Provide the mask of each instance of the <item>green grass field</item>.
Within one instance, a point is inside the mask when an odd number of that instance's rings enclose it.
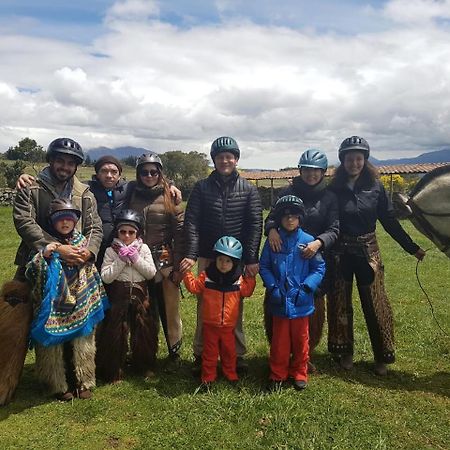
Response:
[[[263,288],[259,279],[254,297],[245,300],[245,329],[247,333],[249,372],[237,389],[220,380],[211,393],[195,393],[198,383],[190,374],[191,345],[194,325],[195,302],[192,296],[185,294],[182,307],[185,335],[182,351],[183,365],[178,374],[164,373],[166,350],[162,344],[159,355],[159,368],[156,378],[148,382],[136,377],[129,377],[119,385],[98,385],[92,400],[61,403],[54,401],[42,391],[33,373],[33,353],[29,352],[15,401],[7,407],[0,408],[0,449],[153,449],[178,448],[209,449],[424,449],[450,449],[450,338],[440,332],[431,314],[429,306],[416,281],[414,258],[404,253],[397,244],[380,228],[379,237],[385,264],[387,289],[394,309],[397,347],[397,361],[386,378],[378,378],[371,374],[371,349],[356,297],[356,350],[354,371],[345,373],[335,367],[326,353],[326,336],[317,350],[315,360],[319,373],[311,376],[307,390],[300,393],[290,388],[274,394],[265,394],[268,348],[264,335],[262,321]],[[419,267],[419,277],[434,306],[435,314],[446,332],[450,333],[449,293],[450,289],[450,261],[408,224],[404,226],[425,249],[432,247]],[[10,208],[2,207],[0,211],[1,249],[0,272],[2,283],[14,274],[13,259],[18,240],[12,224]]]

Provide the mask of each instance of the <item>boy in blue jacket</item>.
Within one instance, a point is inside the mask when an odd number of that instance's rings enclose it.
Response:
[[[273,317],[273,335],[271,344],[269,361],[270,369],[270,379],[269,390],[278,390],[290,376],[294,381],[294,388],[299,391],[307,386],[307,367],[309,356],[309,335],[308,316],[314,312],[314,300],[313,295],[323,278],[325,271],[325,263],[320,253],[310,259],[303,258],[302,253],[304,247],[316,238],[300,229],[306,212],[301,199],[293,195],[287,195],[279,199],[275,206],[275,218],[282,241],[281,251],[276,253],[271,250],[268,240],[265,241],[260,261],[260,274],[266,288],[270,295],[268,306]]]

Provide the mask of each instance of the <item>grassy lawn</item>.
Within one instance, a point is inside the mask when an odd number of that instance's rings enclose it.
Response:
[[[220,380],[211,393],[195,393],[198,383],[190,374],[191,345],[195,318],[195,300],[186,291],[182,306],[185,335],[182,351],[183,365],[178,374],[164,373],[166,350],[161,344],[157,377],[148,382],[136,377],[128,377],[123,383],[115,385],[99,385],[92,400],[57,403],[43,393],[33,373],[33,353],[29,352],[21,382],[14,403],[0,409],[0,449],[111,449],[190,448],[215,449],[219,448],[328,449],[450,449],[450,338],[440,332],[431,314],[429,306],[415,279],[415,259],[403,252],[397,244],[380,229],[379,236],[385,263],[387,289],[394,309],[397,347],[397,361],[386,378],[378,378],[371,374],[371,349],[361,314],[355,298],[356,314],[356,363],[353,372],[345,373],[335,367],[326,352],[326,338],[320,343],[315,360],[319,373],[311,376],[307,390],[300,393],[290,388],[274,394],[265,394],[263,390],[266,383],[268,346],[265,340],[262,323],[263,288],[259,279],[254,297],[245,300],[245,329],[247,334],[250,370],[237,389]],[[419,267],[420,280],[433,303],[436,316],[446,332],[450,334],[450,311],[448,306],[450,286],[450,260],[433,247]],[[12,224],[10,208],[2,207],[0,211],[1,249],[0,272],[2,283],[14,274],[13,259],[18,240]],[[433,246],[408,223],[404,226],[425,249]]]

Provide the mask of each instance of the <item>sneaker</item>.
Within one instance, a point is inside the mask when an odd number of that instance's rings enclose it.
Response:
[[[379,376],[386,376],[387,374],[387,367],[385,363],[381,362],[375,362],[374,371],[375,374]]]
[[[89,389],[80,389],[76,391],[76,394],[78,398],[83,400],[90,399],[92,396],[92,391]]]
[[[283,387],[283,381],[277,380],[270,380],[266,388],[266,391],[271,393],[276,392],[280,392]]]
[[[201,356],[195,355],[194,354],[194,359],[193,364],[191,370],[192,375],[195,377],[199,377],[201,374],[202,359]]]
[[[237,374],[241,376],[247,374],[249,368],[248,364],[245,359],[241,356],[239,356],[238,358],[237,356],[236,367]]]
[[[303,380],[294,380],[294,389],[299,391],[304,390],[307,386],[307,382]]]
[[[179,354],[177,353],[170,353],[166,364],[165,371],[169,373],[174,373],[178,371],[178,370],[181,366],[181,359]]]
[[[71,401],[74,397],[73,393],[69,391],[67,391],[67,392],[55,394],[55,398],[59,401],[68,402],[66,401]]]

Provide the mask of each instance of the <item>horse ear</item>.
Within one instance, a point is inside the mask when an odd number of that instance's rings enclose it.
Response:
[[[396,218],[402,220],[409,218],[412,214],[412,209],[408,204],[409,198],[403,194],[398,192],[394,192],[393,195],[392,201]]]

